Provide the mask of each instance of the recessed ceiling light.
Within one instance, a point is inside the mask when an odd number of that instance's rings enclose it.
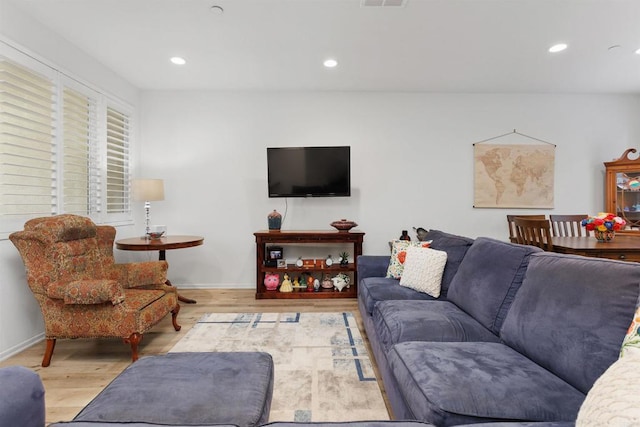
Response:
[[[323,63],[324,66],[328,68],[333,68],[337,66],[338,64],[337,60],[333,59],[326,59]]]
[[[640,48],[636,50],[635,53],[635,54],[639,54],[640,56]]]
[[[182,65],[186,64],[186,60],[184,58],[180,57],[173,57],[169,60],[174,64],[178,65]]]
[[[559,43],[550,47],[548,51],[551,53],[555,53],[560,52],[564,50],[568,47],[568,45],[564,43]]]

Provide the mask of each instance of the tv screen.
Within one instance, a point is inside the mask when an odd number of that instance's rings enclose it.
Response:
[[[268,178],[268,191],[269,197],[343,197],[350,196],[350,146],[336,146],[334,147],[277,147],[267,148]]]

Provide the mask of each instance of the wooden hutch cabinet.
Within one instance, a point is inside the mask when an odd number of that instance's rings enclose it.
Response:
[[[605,208],[607,212],[613,213],[625,219],[627,223],[627,228],[636,231],[640,231],[640,157],[630,159],[629,154],[636,153],[636,149],[631,148],[626,150],[619,159],[608,162],[604,162],[605,168]]]

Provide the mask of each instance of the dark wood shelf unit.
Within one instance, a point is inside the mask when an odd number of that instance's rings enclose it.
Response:
[[[357,298],[357,259],[362,253],[362,246],[365,232],[353,231],[345,232],[326,230],[311,230],[307,231],[259,231],[254,233],[256,241],[256,299],[285,299],[316,298]],[[267,245],[275,244],[350,244],[354,247],[352,251],[353,261],[346,266],[335,265],[328,267],[299,267],[294,264],[288,264],[286,268],[267,267],[264,264]],[[322,288],[318,291],[310,292],[305,289],[296,288],[293,292],[268,291],[264,285],[264,276],[266,272],[283,274],[302,273],[306,272],[313,273],[327,273],[334,275],[343,272],[351,277],[351,286],[340,291]]]

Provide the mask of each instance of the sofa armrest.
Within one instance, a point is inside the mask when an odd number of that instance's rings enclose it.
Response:
[[[45,425],[45,391],[41,380],[38,374],[22,366],[12,366],[0,369],[0,403],[0,426],[41,427]]]
[[[167,283],[167,277],[168,263],[165,261],[150,261],[148,262],[138,262],[123,264],[117,264],[113,267],[118,271],[121,282],[125,288],[133,288],[151,285],[159,285]]]
[[[52,283],[47,287],[47,296],[54,299],[62,299],[65,304],[81,304],[85,305],[98,304],[110,302],[114,305],[124,302],[125,296],[122,286],[116,280],[102,279],[86,279],[66,282],[60,281]]]
[[[358,258],[357,272],[359,281],[368,277],[385,277],[386,275],[390,260],[390,256],[361,255]]]

